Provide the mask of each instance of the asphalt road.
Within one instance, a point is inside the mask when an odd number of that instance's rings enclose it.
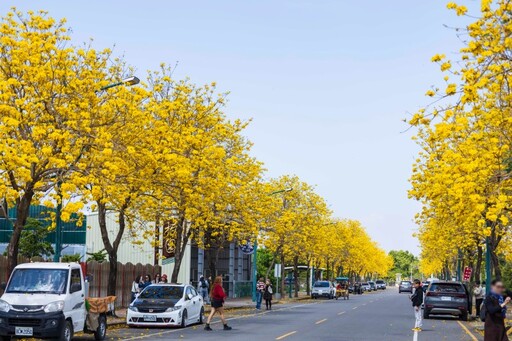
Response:
[[[469,335],[464,329],[464,324],[450,318],[431,319],[424,321],[424,331],[415,334],[411,330],[414,325],[413,311],[407,294],[400,294],[394,288],[384,291],[355,296],[351,296],[350,300],[311,300],[285,305],[276,305],[273,311],[243,310],[228,312],[229,323],[234,329],[230,331],[223,331],[217,317],[212,325],[213,332],[205,332],[202,325],[193,326],[183,329],[138,329],[122,328],[108,331],[109,340],[124,341],[138,340],[201,339],[209,340],[228,339],[249,341],[254,340],[340,340],[355,341],[360,340],[369,341],[373,340],[386,341],[425,341],[430,340],[471,341],[480,340],[478,335]],[[90,337],[81,337],[76,340],[90,340]]]

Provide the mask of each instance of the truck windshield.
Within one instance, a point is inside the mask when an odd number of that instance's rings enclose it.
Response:
[[[50,294],[63,294],[66,292],[67,282],[68,270],[64,269],[15,269],[9,282],[8,286],[5,291],[7,293]]]

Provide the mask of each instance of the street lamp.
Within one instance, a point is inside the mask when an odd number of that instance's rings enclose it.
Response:
[[[255,302],[256,300],[257,277],[257,254],[258,244],[257,242],[258,234],[255,239],[254,245],[253,256],[253,270],[252,301]],[[268,194],[270,196],[282,193],[290,192],[294,189],[292,188],[287,188],[275,191],[274,191]]]
[[[57,184],[57,194],[59,197],[59,201],[57,205],[56,212],[56,230],[54,262],[59,262],[61,257],[62,247],[62,223],[61,219],[62,201],[62,196],[60,192],[61,183],[60,179]],[[114,87],[123,85],[130,86],[138,84],[141,80],[135,76],[130,77],[126,78],[119,82],[110,84],[105,86],[100,89],[100,92]]]

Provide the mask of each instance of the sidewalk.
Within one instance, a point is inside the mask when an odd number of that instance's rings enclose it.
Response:
[[[246,298],[236,298],[226,299],[224,306],[226,310],[245,309],[255,308],[255,304],[250,296]],[[117,317],[108,316],[107,322],[109,326],[121,325],[126,323],[126,308],[120,308],[116,310]],[[287,296],[278,300],[273,300],[272,303],[275,304],[282,304],[304,300],[309,298],[309,296],[301,292],[298,298],[291,297],[291,299]],[[210,305],[204,305],[206,315],[210,312]]]

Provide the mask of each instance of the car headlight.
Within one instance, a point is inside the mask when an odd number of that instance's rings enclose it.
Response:
[[[11,309],[11,305],[5,301],[4,300],[0,300],[0,311],[3,312],[7,312]]]
[[[138,308],[134,306],[131,306],[130,304],[129,309],[130,310],[134,312],[138,312]]]
[[[166,312],[170,312],[178,310],[180,310],[182,306],[180,305],[176,305],[173,307],[171,307],[166,310]]]
[[[64,307],[64,301],[57,301],[47,304],[44,308],[44,312],[48,313],[62,311]]]

